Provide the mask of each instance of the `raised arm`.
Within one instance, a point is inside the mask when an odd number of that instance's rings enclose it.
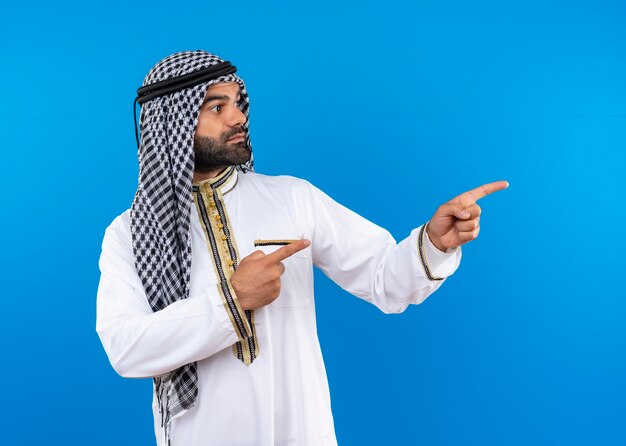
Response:
[[[348,292],[373,304],[386,313],[398,313],[404,311],[409,304],[418,304],[422,302],[442,284],[458,267],[461,257],[461,251],[459,247],[442,252],[433,245],[425,232],[422,235],[422,256],[420,256],[419,237],[423,225],[413,229],[408,237],[398,243],[388,231],[364,218],[334,200],[318,188],[307,182],[310,196],[310,217],[313,223],[311,242],[313,261],[326,275]]]

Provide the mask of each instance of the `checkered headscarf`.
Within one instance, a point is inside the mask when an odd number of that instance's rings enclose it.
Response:
[[[131,209],[131,230],[136,269],[145,289],[148,301],[153,311],[158,311],[178,300],[188,298],[190,289],[191,257],[190,216],[192,201],[192,181],[194,166],[194,137],[201,105],[210,85],[220,82],[237,82],[241,89],[241,108],[247,120],[243,125],[248,146],[251,150],[248,128],[249,100],[244,81],[232,72],[182,90],[157,97],[144,103],[141,110],[140,121],[141,140],[138,152],[139,164],[138,186]],[[155,392],[158,399],[162,425],[168,440],[168,427],[172,418],[182,414],[195,405],[198,392],[196,363],[190,363],[168,373],[154,378]],[[143,86],[182,75],[223,62],[221,58],[202,50],[175,53],[159,61],[148,73],[143,82]],[[253,157],[247,162],[236,167],[242,172],[253,170]]]

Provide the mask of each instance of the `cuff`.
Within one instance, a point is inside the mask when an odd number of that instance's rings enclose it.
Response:
[[[458,267],[461,257],[461,247],[459,246],[453,248],[449,248],[444,252],[438,249],[431,241],[426,230],[429,221],[420,228],[418,236],[418,248],[420,260],[428,278],[431,280],[443,280],[454,273]]]

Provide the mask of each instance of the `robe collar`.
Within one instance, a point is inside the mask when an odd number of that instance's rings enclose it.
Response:
[[[215,177],[193,183],[193,190],[197,190],[201,186],[208,186],[212,188],[212,189],[219,188],[222,194],[226,194],[228,192],[233,189],[237,182],[238,176],[238,172],[235,166],[228,166],[225,170]]]

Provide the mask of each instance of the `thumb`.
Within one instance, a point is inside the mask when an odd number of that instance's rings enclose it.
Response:
[[[450,216],[454,216],[460,219],[466,219],[470,217],[470,213],[466,210],[462,204],[458,203],[447,203],[440,206],[440,211],[441,211],[439,216],[443,217]]]

